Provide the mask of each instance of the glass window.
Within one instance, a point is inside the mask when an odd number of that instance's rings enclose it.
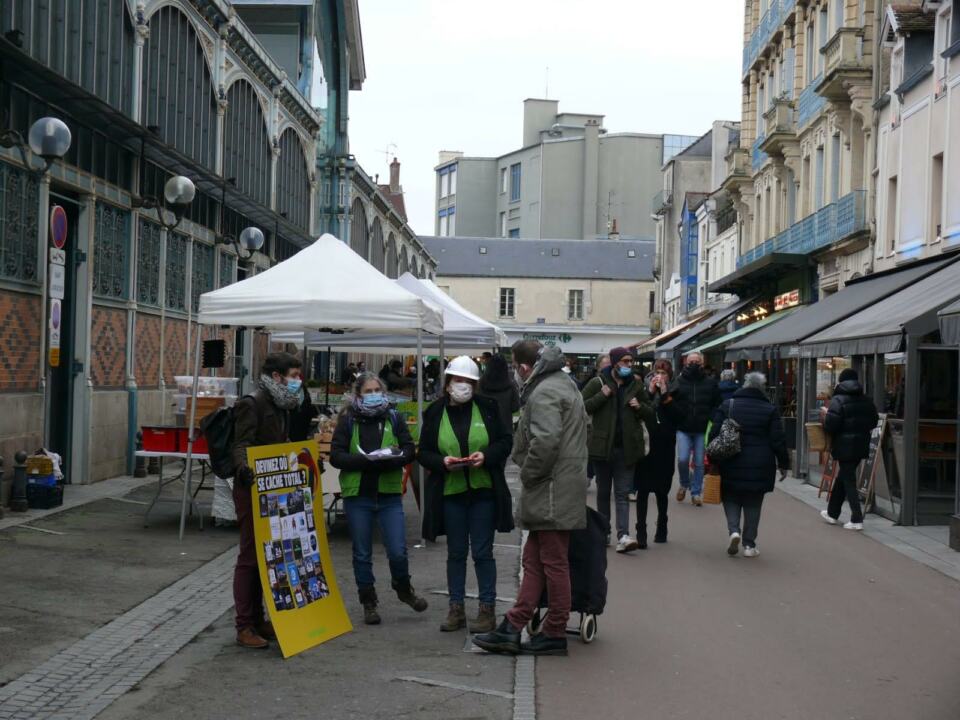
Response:
[[[822,7],[819,14],[818,21],[819,41],[818,46],[818,50],[823,48],[827,43],[829,37],[828,32],[828,13],[826,7]],[[818,58],[817,63],[819,68],[818,73],[822,73],[824,68],[824,59],[825,57],[823,53],[817,52]]]
[[[510,318],[514,317],[515,311],[515,288],[500,288],[499,316],[505,318]]]
[[[455,195],[456,193],[457,167],[456,164],[450,168],[448,175],[448,195]]]
[[[520,236],[520,232],[519,228],[513,228],[508,231],[508,237],[513,238],[519,238]]]
[[[510,201],[515,202],[520,200],[521,186],[521,164],[517,163],[510,166]]]
[[[447,226],[448,235],[452,236],[456,234],[455,223],[455,207],[450,207],[447,214],[448,228]]]
[[[439,236],[448,236],[448,223],[447,216],[445,212],[441,212],[439,219]]]
[[[834,30],[835,32],[844,26],[844,8],[846,0],[834,0],[833,4],[834,6]]]
[[[814,26],[812,22],[807,26],[806,37],[806,52],[804,73],[806,80],[806,85],[811,85],[816,75],[815,66],[815,61],[816,53],[814,37]]]
[[[584,292],[581,288],[568,291],[568,320],[583,320],[583,296]]]
[[[500,169],[500,193],[502,194],[506,193],[507,189],[507,168],[505,167]]]
[[[507,216],[506,212],[500,212],[499,217],[499,237],[507,237]]]
[[[951,24],[952,14],[949,8],[941,13],[938,18],[936,33],[936,48],[934,57],[936,72],[936,78],[940,80],[946,77],[947,71],[947,61],[942,55],[951,44]]]

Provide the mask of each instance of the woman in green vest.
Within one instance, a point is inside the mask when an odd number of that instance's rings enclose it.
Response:
[[[468,548],[472,553],[479,589],[479,611],[469,628],[470,632],[487,632],[495,628],[496,574],[493,546],[495,532],[510,532],[513,528],[512,500],[505,481],[504,468],[512,448],[511,428],[503,424],[497,401],[476,395],[480,372],[475,362],[467,356],[460,356],[451,361],[444,373],[444,394],[425,411],[420,438],[419,461],[429,473],[426,483],[424,506],[424,537],[432,541],[442,534],[447,536],[447,576],[450,610],[440,630],[455,631],[466,626],[465,601],[466,566]]]
[[[375,520],[379,525],[382,539],[388,557],[393,587],[400,600],[420,613],[427,609],[427,602],[416,594],[411,584],[408,563],[402,502],[402,475],[404,466],[412,462],[415,456],[415,445],[403,417],[390,407],[383,381],[373,373],[365,372],[359,376],[355,386],[353,402],[341,414],[331,442],[330,464],[340,470],[339,481],[352,542],[353,568],[366,624],[379,624],[381,620],[379,613],[372,559],[372,540]]]

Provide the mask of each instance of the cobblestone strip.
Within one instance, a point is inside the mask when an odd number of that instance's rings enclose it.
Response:
[[[174,654],[233,605],[231,579],[237,549],[232,548],[129,611],[0,689],[0,720],[88,720],[93,718]]]

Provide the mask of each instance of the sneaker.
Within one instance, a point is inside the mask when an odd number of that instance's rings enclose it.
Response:
[[[752,558],[757,557],[760,553],[759,549],[755,546],[751,547],[745,547],[743,553],[744,557],[748,558]]]
[[[637,500],[637,493],[635,492],[630,492],[632,493],[628,493],[628,500],[631,502],[636,502]]]
[[[677,491],[676,498],[678,502],[682,502],[685,500],[687,491],[686,488],[681,486]]]
[[[492,653],[507,654],[515,655],[520,653],[520,645],[521,633],[513,628],[505,617],[494,631],[473,636],[472,642],[482,649]]]
[[[702,497],[698,495],[693,495],[691,499],[693,505],[699,507],[703,505]]]
[[[542,655],[565,656],[568,654],[567,649],[567,637],[557,638],[548,637],[540,633],[530,637],[529,641],[521,644],[521,653],[529,655]]]
[[[624,553],[632,551],[639,547],[637,541],[633,538],[626,534],[621,536],[618,542],[616,549],[616,553]]]
[[[731,533],[727,550],[728,555],[733,556],[737,555],[738,553],[741,540],[741,534],[734,532],[736,533]]]
[[[843,525],[844,529],[858,531],[862,531],[864,527],[862,522],[858,523],[848,522]]]
[[[827,510],[820,511],[821,516],[826,523],[830,525],[836,525],[838,522],[838,520],[830,516]]]

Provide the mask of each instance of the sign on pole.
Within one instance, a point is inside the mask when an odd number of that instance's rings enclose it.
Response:
[[[352,630],[337,584],[323,522],[322,491],[317,463],[318,447],[316,440],[302,442],[253,447],[247,449],[248,466],[254,471],[254,481],[250,490],[258,566],[264,596],[283,656],[289,657]]]
[[[55,205],[51,207],[50,218],[50,235],[53,246],[57,249],[64,249],[66,242],[68,229],[66,212],[62,206]]]
[[[61,300],[55,298],[50,300],[49,322],[48,335],[48,350],[49,364],[53,367],[59,367],[60,354],[62,315]]]
[[[49,248],[49,255],[50,263],[58,265],[66,265],[66,254],[65,250],[56,248]]]
[[[49,296],[54,299],[62,300],[65,296],[66,273],[64,265],[58,265],[50,262],[49,267]]]

